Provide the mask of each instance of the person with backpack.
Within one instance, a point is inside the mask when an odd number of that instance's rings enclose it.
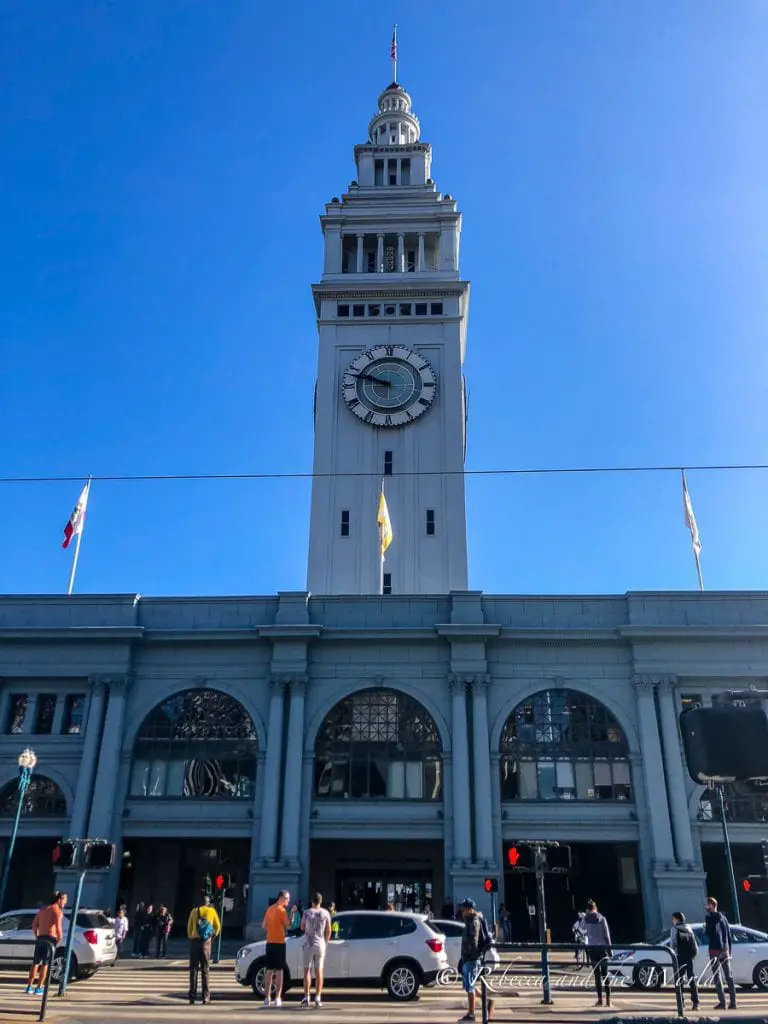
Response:
[[[189,966],[189,1003],[194,1005],[197,994],[197,978],[199,973],[201,980],[201,994],[203,1005],[210,1002],[209,978],[212,940],[221,932],[220,920],[215,908],[211,906],[210,895],[204,891],[201,895],[201,903],[190,912],[187,925],[187,933],[190,943]]]
[[[461,957],[459,964],[464,991],[466,992],[468,1005],[467,1012],[459,1021],[464,1022],[475,1022],[476,999],[482,999],[482,992],[477,983],[483,968],[485,953],[491,948],[493,942],[484,918],[477,911],[474,901],[466,898],[461,905],[464,922],[464,930],[461,943]],[[493,1019],[494,1000],[488,1000],[488,1020]]]
[[[598,912],[597,906],[594,900],[588,900],[586,906],[587,910],[583,922],[588,959],[593,969],[597,998],[596,1006],[602,1006],[604,993],[606,1006],[611,1007],[611,999],[609,983],[608,962],[612,954],[610,929],[606,918]]]
[[[698,946],[694,933],[686,921],[684,913],[677,912],[672,914],[672,925],[670,933],[670,948],[675,952],[678,962],[678,970],[675,982],[681,988],[681,997],[684,1001],[684,986],[687,979],[690,983],[690,990],[693,1010],[699,1010],[699,996],[696,975],[694,969],[694,961],[698,951]]]
[[[729,1009],[736,1009],[735,987],[731,968],[732,936],[729,922],[723,913],[718,910],[718,900],[709,896],[705,902],[706,913],[704,925],[709,947],[710,966],[718,1000],[715,1009],[725,1009],[725,1000],[722,976],[724,975],[729,994]]]

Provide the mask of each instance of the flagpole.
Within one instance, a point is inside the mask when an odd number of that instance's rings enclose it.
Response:
[[[78,530],[69,579],[67,595],[70,596],[72,595],[82,538],[84,525],[83,523],[81,529]],[[89,476],[87,484],[86,503],[86,511],[87,509],[87,502],[89,495],[92,476]]]
[[[384,577],[385,557],[383,553],[380,559],[380,595],[383,596],[384,592]]]
[[[700,553],[701,545],[696,520],[687,486],[687,482],[684,468],[681,468],[685,521],[687,526],[691,533],[692,547],[697,574],[698,586],[700,593],[704,590],[700,559]]]
[[[700,562],[700,557],[698,552],[694,548],[694,556],[696,567],[698,582],[699,592],[704,590],[702,574]]]
[[[392,52],[393,72],[393,82],[397,83],[397,26],[395,23],[393,30]]]

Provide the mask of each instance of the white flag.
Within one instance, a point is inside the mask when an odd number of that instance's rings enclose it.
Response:
[[[684,514],[684,521],[691,534],[692,543],[695,554],[697,558],[701,551],[701,545],[698,528],[686,482],[685,471],[682,469],[682,479]]]

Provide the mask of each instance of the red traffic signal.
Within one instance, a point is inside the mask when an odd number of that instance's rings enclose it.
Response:
[[[516,871],[535,871],[535,851],[531,846],[524,844],[512,845],[508,850],[507,859],[509,867]]]
[[[498,880],[494,878],[486,878],[484,881],[484,888],[485,892],[489,893],[493,893],[498,892]]]
[[[751,891],[752,886],[749,879],[745,878],[742,882],[743,889],[747,892]]]
[[[223,874],[219,874],[216,876],[215,883],[216,889],[221,890],[223,889],[225,880]]]
[[[751,895],[764,895],[768,894],[768,875],[750,875],[742,880],[742,887],[745,892]]]

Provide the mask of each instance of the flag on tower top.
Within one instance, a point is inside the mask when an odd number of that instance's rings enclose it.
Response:
[[[682,472],[682,479],[684,510],[684,521],[691,534],[693,548],[697,557],[701,551],[701,545],[698,528],[688,489],[684,469]]]
[[[90,484],[90,480],[84,487],[73,511],[69,519],[64,528],[64,540],[61,546],[65,549],[70,545],[72,538],[81,535],[84,525]]]
[[[391,43],[390,54],[391,60],[396,62],[398,58],[397,51],[397,28],[396,24],[393,28],[392,40]]]

